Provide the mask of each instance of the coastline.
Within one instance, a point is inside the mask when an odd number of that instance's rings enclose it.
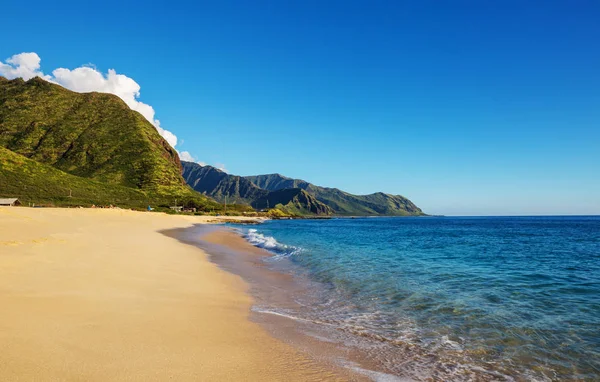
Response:
[[[597,274],[597,248],[598,219],[593,217],[523,218],[471,218],[350,221],[338,220],[324,223],[271,221],[257,227],[223,227],[217,231],[199,226],[189,230],[203,241],[211,260],[247,281],[254,300],[251,317],[276,337],[311,354],[322,355],[344,367],[376,380],[449,380],[464,381],[527,380],[594,380],[598,370],[596,357],[598,317],[591,296],[597,295],[598,289],[588,282]],[[570,321],[576,312],[578,322]],[[589,267],[581,268],[583,260]]]
[[[249,320],[252,298],[246,292],[249,286],[238,276],[225,272],[209,261],[205,252],[160,233],[220,221],[213,217],[181,216],[119,210],[10,208],[0,208],[0,304],[4,307],[0,319],[0,376],[7,380],[87,380],[91,381],[120,380],[134,381],[167,380],[287,380],[294,381],[347,379],[272,336],[258,324]]]
[[[189,229],[179,231],[175,236],[181,240],[198,246],[209,254],[209,259],[223,269],[239,276],[248,284],[253,303],[250,319],[264,328],[268,333],[317,360],[328,368],[346,376],[350,380],[399,381],[426,380],[476,380],[480,381],[507,380],[512,378],[495,371],[470,366],[469,355],[460,351],[453,353],[459,358],[444,358],[442,353],[432,352],[403,341],[394,341],[365,329],[361,323],[339,321],[328,309],[335,309],[330,286],[315,281],[289,260],[286,255],[281,255],[253,245],[237,228],[218,226],[196,226]],[[342,312],[347,312],[345,303]]]
[[[197,246],[207,252],[211,261],[228,272],[239,276],[248,284],[253,303],[250,320],[260,325],[272,336],[297,349],[326,368],[334,371],[346,380],[361,381],[365,380],[400,381],[412,380],[390,374],[377,362],[365,354],[363,349],[343,340],[335,333],[336,329],[325,322],[316,322],[295,316],[292,312],[302,310],[304,304],[319,303],[311,298],[314,286],[305,278],[270,268],[269,261],[273,254],[265,249],[257,247],[248,242],[235,228],[219,226],[203,226],[199,225],[189,229],[173,231],[168,234],[183,242]]]

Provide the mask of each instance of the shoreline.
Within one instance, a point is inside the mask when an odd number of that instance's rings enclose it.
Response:
[[[216,252],[210,259],[229,271],[242,276],[249,283],[256,302],[251,317],[278,338],[307,352],[323,350],[329,358],[339,356],[341,364],[376,380],[459,380],[463,381],[588,379],[597,375],[593,347],[597,340],[594,330],[598,316],[589,315],[594,306],[582,301],[582,293],[587,293],[586,274],[595,268],[593,262],[589,271],[579,269],[579,259],[567,257],[565,265],[559,265],[562,257],[544,252],[548,243],[576,254],[579,249],[583,259],[593,260],[597,219],[545,219],[542,233],[537,219],[508,219],[500,225],[498,219],[486,219],[474,229],[471,220],[458,218],[448,225],[442,220],[421,223],[392,221],[355,223],[342,221],[329,223],[271,222],[259,227],[225,227],[219,235],[210,232],[201,238],[216,245],[234,247]],[[568,330],[554,324],[565,320],[565,314],[552,295],[536,293],[547,280],[553,280],[558,286],[555,291],[575,311],[581,312],[581,321]],[[506,257],[500,257],[507,246],[500,245],[483,258],[481,248],[516,231],[518,238],[507,242],[516,244]],[[467,264],[494,264],[501,277],[495,279],[476,268],[467,274],[461,266],[462,261]],[[547,260],[554,265],[543,267],[526,283],[514,284],[515,274],[522,281],[532,276],[526,264]],[[442,249],[456,243],[456,230],[464,231],[467,239],[461,246],[447,253]],[[396,280],[415,280],[415,285],[395,285]],[[420,243],[402,247],[414,237],[422,239]],[[446,244],[431,253],[431,242]],[[555,268],[561,269],[560,278],[548,275]],[[532,322],[531,317],[545,317],[547,323]],[[564,241],[565,233],[573,234],[574,243]],[[512,258],[507,266],[497,265],[507,258]],[[529,253],[533,259],[522,261],[524,255]],[[523,302],[528,302],[529,309],[522,310]],[[262,257],[253,261],[253,252]],[[572,279],[565,276],[572,274],[579,277]],[[545,333],[543,341],[536,335]],[[564,347],[569,353],[557,352]],[[452,256],[462,254],[458,261]]]
[[[327,313],[327,309],[332,308],[331,289],[326,285],[315,281],[287,258],[253,245],[243,236],[242,231],[229,227],[210,227],[198,226],[181,233],[180,239],[187,240],[209,253],[209,259],[223,269],[239,276],[250,286],[249,290],[254,300],[250,319],[259,324],[273,336],[301,351],[339,373],[345,373],[350,380],[392,381],[430,380],[469,380],[488,381],[512,378],[495,371],[469,366],[469,359],[467,354],[456,359],[443,358],[442,354],[434,353],[402,341],[398,341],[367,331],[359,324],[341,322]]]
[[[386,372],[357,346],[346,343],[334,334],[336,328],[324,322],[318,323],[295,316],[292,312],[302,309],[302,305],[310,301],[313,286],[308,284],[308,280],[297,280],[298,276],[272,269],[267,263],[273,254],[265,249],[257,247],[248,242],[235,228],[218,226],[198,226],[185,230],[171,233],[181,241],[198,246],[209,254],[209,259],[227,272],[240,276],[249,286],[249,292],[254,300],[249,319],[267,330],[269,334],[299,350],[321,364],[327,369],[331,369],[344,376],[346,380],[361,381],[383,380],[388,381],[401,381],[408,380]],[[297,302],[299,295],[304,302]]]
[[[209,261],[224,271],[242,279],[246,286],[246,292],[252,297],[252,305],[248,312],[248,319],[262,328],[272,337],[277,339],[297,350],[320,368],[325,370],[329,370],[346,381],[369,381],[374,380],[365,373],[356,372],[362,369],[347,360],[348,355],[338,347],[304,335],[299,329],[297,322],[286,317],[274,315],[265,315],[255,308],[266,302],[277,301],[280,306],[292,304],[289,298],[290,293],[303,293],[302,287],[296,283],[291,275],[281,273],[270,270],[264,263],[264,259],[273,255],[266,250],[254,246],[249,243],[240,235],[227,227],[216,225],[196,225],[189,228],[164,231],[162,233],[189,245],[197,247],[207,253]]]
[[[240,277],[222,270],[209,260],[206,252],[162,234],[168,230],[186,229],[195,224],[208,224],[221,221],[213,217],[168,215],[116,209],[42,209],[8,207],[0,209],[0,304],[4,307],[0,319],[0,376],[7,380],[79,380],[102,381],[109,380],[146,381],[157,380],[286,380],[297,381],[346,379],[297,350],[273,337],[259,325],[249,319],[252,299],[247,292],[248,286]]]

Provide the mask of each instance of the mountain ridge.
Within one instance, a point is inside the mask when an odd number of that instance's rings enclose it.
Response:
[[[354,195],[335,188],[321,187],[300,179],[290,178],[277,173],[257,176],[240,176],[228,174],[211,166],[182,161],[184,179],[196,190],[214,198],[218,201],[224,202],[226,197],[232,202],[245,203],[260,209],[268,207],[265,201],[271,198],[270,207],[275,207],[276,204],[288,205],[290,210],[300,209],[319,214],[331,214],[345,216],[417,216],[426,215],[414,203],[402,196],[379,192],[367,195]],[[291,194],[282,190],[301,190],[306,193]],[[287,202],[283,196],[290,198]],[[327,208],[319,205],[324,204]],[[293,206],[304,206],[299,208]]]
[[[319,200],[333,209],[336,214],[349,216],[356,215],[360,215],[369,216],[374,215],[397,216],[420,216],[425,215],[420,208],[403,196],[380,192],[364,195],[355,195],[336,188],[318,186],[304,180],[287,177],[277,173],[271,174],[247,176],[245,178],[249,180],[259,187],[265,189],[273,191],[284,188],[293,187],[298,187],[304,189],[308,192],[313,194]]]
[[[203,166],[193,162],[182,161],[182,175],[184,179],[194,190],[209,195],[215,199],[225,203],[225,197],[227,197],[229,203],[243,203],[250,204],[254,200],[266,197],[269,191],[258,187],[248,180],[242,177],[228,174],[223,171],[212,166]]]
[[[202,165],[192,162],[182,161],[183,176],[187,183],[195,190],[213,198],[221,203],[240,203],[247,204],[259,210],[264,209],[277,208],[294,215],[330,215],[333,211],[327,206],[319,201],[306,191],[300,188],[291,188],[271,191],[260,188],[245,178],[240,176],[228,174],[212,166]]]
[[[21,79],[9,80],[0,76],[0,147],[32,161],[24,163],[35,173],[51,173],[53,179],[68,179],[84,188],[96,189],[103,195],[112,194],[98,184],[80,184],[80,179],[87,179],[104,184],[144,191],[155,195],[194,198],[200,201],[193,204],[207,205],[212,203],[207,196],[232,204],[249,205],[258,209],[277,208],[295,215],[392,215],[396,216],[423,215],[422,211],[409,200],[399,195],[377,193],[366,195],[354,195],[336,188],[321,187],[300,179],[289,178],[278,173],[245,177],[227,174],[211,166],[203,166],[190,162],[182,162],[176,150],[161,136],[153,125],[116,95],[96,92],[78,93],[38,77],[25,81]],[[43,166],[49,166],[77,178],[68,178]],[[43,180],[36,178],[36,186],[43,190]],[[15,179],[15,174],[5,174],[6,178]],[[52,191],[62,189],[57,182]],[[9,154],[2,152],[8,164]]]

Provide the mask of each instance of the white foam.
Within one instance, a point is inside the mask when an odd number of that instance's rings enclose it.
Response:
[[[463,350],[462,346],[457,342],[450,340],[448,336],[444,335],[443,337],[442,335],[441,342],[442,346],[446,347],[459,352],[462,352]]]
[[[265,249],[275,253],[276,255],[286,257],[294,254],[298,252],[299,248],[294,247],[279,243],[275,238],[260,233],[255,229],[249,229],[244,236],[247,241],[251,244],[257,247]]]
[[[257,313],[273,315],[297,321],[305,322],[315,324],[330,326],[335,326],[335,325],[317,320],[314,320],[303,318],[290,314],[262,308],[258,307],[252,307],[251,310]]]
[[[363,375],[376,382],[414,382],[414,380],[409,378],[396,376],[391,374],[375,371],[367,369],[360,367],[356,363],[345,360],[340,362],[342,366],[344,366],[358,373]]]
[[[252,244],[258,247],[269,249],[276,249],[279,243],[272,237],[268,236],[258,233],[256,229],[249,229],[246,235],[246,239]]]

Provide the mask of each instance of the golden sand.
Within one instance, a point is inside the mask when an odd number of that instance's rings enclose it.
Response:
[[[208,261],[205,252],[157,232],[163,230],[181,228],[210,220],[202,217],[178,216],[121,210],[85,209],[36,209],[9,207],[0,209],[0,380],[7,381],[191,381],[265,381],[274,380],[297,381],[335,379],[335,376],[289,346],[271,337],[258,325],[247,320],[251,299],[245,292],[247,285],[238,277],[224,272]]]

